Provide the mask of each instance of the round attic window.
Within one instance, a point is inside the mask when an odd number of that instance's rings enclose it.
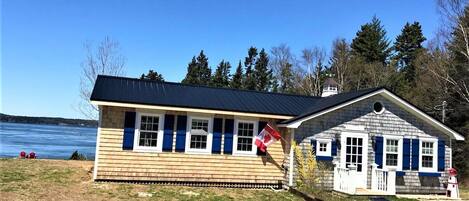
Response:
[[[373,109],[376,114],[380,114],[384,112],[384,107],[382,103],[380,102],[375,102],[373,105]]]

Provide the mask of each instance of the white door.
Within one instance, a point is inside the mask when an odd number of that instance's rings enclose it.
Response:
[[[367,174],[368,138],[368,133],[352,132],[343,132],[341,136],[341,159],[340,159],[342,167],[347,167],[352,164],[357,167],[357,188],[366,188],[367,184]]]

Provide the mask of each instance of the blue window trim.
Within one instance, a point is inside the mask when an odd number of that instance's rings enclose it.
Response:
[[[404,176],[406,173],[403,171],[396,171],[396,176]]]
[[[316,156],[316,160],[321,161],[332,161],[333,159],[333,157],[331,156]]]
[[[440,177],[441,175],[441,173],[433,172],[419,172],[418,175],[424,177]]]

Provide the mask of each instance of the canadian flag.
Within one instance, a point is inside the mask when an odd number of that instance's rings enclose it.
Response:
[[[255,142],[257,146],[258,147],[259,147],[262,152],[266,152],[266,148],[271,144],[280,139],[281,137],[280,133],[273,128],[270,124],[267,124],[260,133],[256,136],[256,140]]]

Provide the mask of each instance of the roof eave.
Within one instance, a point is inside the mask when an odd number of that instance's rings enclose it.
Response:
[[[431,117],[411,104],[384,88],[383,88],[376,91],[369,93],[335,106],[306,116],[295,120],[287,120],[277,125],[280,127],[293,128],[298,128],[303,122],[317,117],[322,115],[336,110],[354,103],[365,99],[378,94],[381,94],[386,97],[390,100],[399,105],[403,106],[408,109],[408,111],[415,115],[416,115],[428,123],[435,126],[439,130],[448,135],[450,138],[461,141],[464,141],[465,139],[462,135],[452,129],[435,119]]]

